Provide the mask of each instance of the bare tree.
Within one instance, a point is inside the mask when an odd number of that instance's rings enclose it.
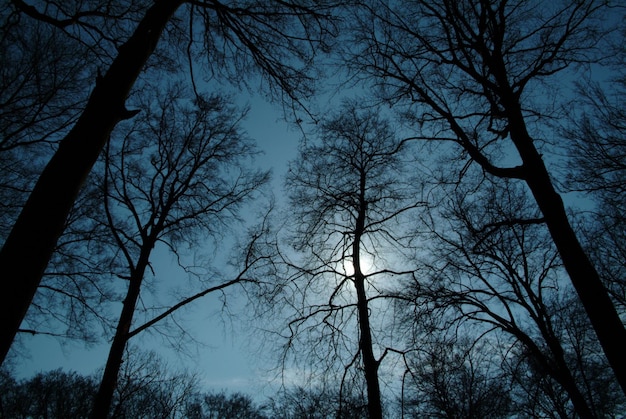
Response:
[[[216,60],[214,68],[228,69],[239,76],[252,70],[258,70],[271,86],[296,101],[309,91],[313,79],[307,76],[313,53],[329,34],[328,17],[330,2],[253,2],[242,8],[235,3],[158,0],[154,2],[126,2],[135,26],[122,25],[121,36],[116,39],[106,34],[125,14],[108,2],[97,4],[78,2],[66,7],[63,2],[45,1],[42,10],[22,0],[12,0],[11,5],[15,11],[72,33],[82,41],[96,34],[94,38],[110,40],[115,57],[99,77],[84,109],[70,131],[61,141],[58,148],[39,178],[0,252],[0,271],[16,276],[11,293],[4,293],[1,301],[3,325],[1,359],[5,357],[36,290],[79,191],[114,128],[120,121],[134,117],[140,110],[129,111],[125,105],[127,96],[155,50],[164,32],[181,34],[175,29],[186,28],[179,40],[187,40],[189,55],[201,44],[211,59],[221,56],[228,65]]]
[[[350,394],[337,397],[337,390],[320,388],[308,389],[299,386],[285,389],[265,403],[265,410],[270,417],[277,419],[295,419],[299,418],[318,419],[359,419],[367,417],[367,403],[362,395],[353,390]]]
[[[621,105],[626,95],[626,75],[623,70],[626,54],[621,43],[616,51],[617,64],[618,68],[613,79],[606,81],[604,85],[590,80],[579,84],[579,93],[575,106],[569,107],[569,114],[562,132],[570,158],[568,166],[569,177],[565,183],[570,190],[584,193],[586,197],[591,199],[594,206],[585,220],[586,249],[590,254],[615,302],[619,305],[622,312],[626,309],[626,268],[622,262],[626,257],[626,207],[623,196],[626,191],[626,113]],[[626,34],[622,33],[618,39],[623,41]]]
[[[378,88],[384,100],[400,109],[414,121],[422,137],[448,143],[459,151],[459,158],[468,162],[456,172],[462,176],[469,165],[477,165],[485,174],[522,183],[531,191],[574,287],[588,315],[608,360],[626,394],[626,330],[607,291],[571,225],[563,203],[546,164],[550,150],[542,140],[548,136],[546,119],[551,116],[550,105],[556,77],[564,77],[574,64],[594,60],[594,47],[598,45],[602,28],[595,25],[603,16],[605,3],[595,1],[563,2],[492,1],[480,0],[450,1],[439,2],[419,1],[407,3],[370,1],[357,13],[350,63],[358,77],[365,78]],[[534,101],[533,94],[542,95]]]
[[[245,165],[255,152],[253,144],[240,132],[239,123],[244,116],[218,96],[199,97],[191,103],[175,85],[160,95],[156,104],[141,117],[125,136],[109,145],[105,153],[103,185],[106,220],[116,247],[115,255],[123,261],[124,269],[117,273],[128,285],[100,387],[94,403],[92,417],[106,417],[109,411],[125,347],[130,338],[170,314],[175,310],[208,293],[244,281],[240,274],[236,279],[215,283],[194,297],[186,299],[145,324],[133,327],[133,319],[145,280],[151,267],[152,252],[159,243],[179,257],[180,248],[184,245],[190,248],[220,234],[236,219],[239,207],[247,200],[266,182],[268,174],[255,171]],[[252,264],[253,260],[246,260],[246,264]]]
[[[35,182],[38,174],[52,154],[54,145],[75,121],[88,96],[89,77],[96,72],[86,48],[81,45],[68,46],[69,39],[62,31],[44,23],[24,18],[8,7],[0,12],[0,54],[3,58],[0,67],[0,209],[0,237],[4,240]]]
[[[198,378],[186,372],[172,372],[166,363],[153,352],[146,352],[131,346],[125,351],[123,364],[114,396],[111,411],[111,417],[118,418],[122,417],[174,419],[186,417],[186,407],[191,402],[194,393],[198,391]]]
[[[2,89],[0,105],[0,151],[4,152],[13,149],[47,141],[58,140],[59,133],[63,133],[74,122],[87,97],[87,79],[94,70],[86,60],[88,54],[84,46],[71,49],[67,48],[68,39],[63,32],[47,24],[20,16],[10,10],[3,10],[0,43],[3,59],[2,72],[0,82]]]
[[[2,374],[0,405],[0,415],[4,418],[15,418],[38,417],[59,418],[68,417],[84,419],[88,417],[90,406],[97,384],[93,378],[82,376],[74,372],[65,372],[61,370],[55,370],[44,373],[39,373],[28,379],[17,381],[3,369]]]
[[[304,335],[310,334],[307,351],[315,357],[315,353],[332,356],[328,363],[342,362],[342,388],[351,386],[346,381],[354,367],[361,367],[366,384],[369,418],[380,418],[383,414],[379,369],[384,357],[388,354],[385,329],[380,313],[390,309],[383,298],[398,277],[412,272],[399,270],[397,266],[408,243],[401,227],[409,214],[423,204],[415,199],[404,170],[406,161],[411,159],[407,141],[398,139],[389,122],[379,117],[377,109],[360,110],[355,102],[348,102],[320,125],[319,139],[306,139],[297,158],[290,167],[286,182],[293,213],[291,245],[301,257],[299,262],[291,263],[292,276],[284,291],[294,293],[287,297],[293,310],[289,315],[288,348]]]
[[[561,264],[541,217],[521,188],[502,182],[482,187],[482,192],[470,193],[476,186],[467,189],[456,186],[448,208],[443,207],[440,215],[434,216],[431,227],[435,236],[430,242],[433,250],[431,279],[415,285],[415,291],[427,309],[435,310],[433,316],[449,319],[440,327],[454,330],[466,322],[479,327],[474,331],[478,341],[498,330],[508,336],[500,335],[504,353],[512,347],[520,347],[523,359],[559,386],[566,397],[565,402],[554,407],[567,412],[568,399],[580,417],[600,417],[606,414],[602,391],[590,390],[601,382],[603,386],[618,385],[609,377],[596,375],[594,363],[604,363],[596,358],[597,348],[582,342],[588,342],[584,334],[570,334],[567,330],[589,329],[588,325],[575,326],[574,319],[569,317],[567,306],[575,306],[577,302],[568,298],[569,284],[564,282]],[[577,359],[589,359],[589,363],[578,363]],[[585,376],[592,377],[592,384]]]
[[[256,405],[250,396],[239,393],[226,394],[222,392],[220,393],[212,393],[198,394],[193,402],[190,403],[185,413],[188,419],[236,418],[259,419],[267,419],[263,413],[261,408]]]
[[[588,402],[594,417],[611,417],[623,411],[626,401],[606,364],[596,338],[589,326],[589,322],[579,302],[573,295],[565,294],[557,300],[552,301],[552,311],[559,314],[553,316],[553,324],[558,333],[557,337],[563,348],[563,358],[567,364],[579,390]],[[522,345],[514,345],[503,359],[502,366],[507,374],[513,381],[511,394],[518,412],[531,416],[563,418],[570,417],[577,413],[576,408],[571,402],[570,392],[563,386],[545,366],[545,362],[538,361],[531,351]],[[542,347],[549,361],[551,360],[548,348]]]
[[[109,306],[119,300],[115,273],[119,271],[119,261],[112,256],[115,252],[115,246],[105,222],[106,216],[102,203],[102,190],[97,186],[95,181],[82,190],[68,218],[63,234],[57,243],[53,256],[40,284],[25,318],[20,327],[17,339],[25,340],[31,335],[47,335],[61,338],[61,342],[72,340],[93,343],[104,334],[108,335],[114,327],[113,317]]]
[[[167,365],[153,352],[144,352],[134,347],[126,351],[122,370],[120,374],[120,383],[116,390],[112,417],[153,418],[171,419],[188,417],[185,410],[193,403],[194,394],[198,392],[197,378],[185,372],[172,372]],[[97,389],[97,378],[93,376],[84,376],[77,373],[58,370],[39,373],[27,379],[16,380],[3,369],[0,381],[0,416],[4,418],[48,418],[61,419],[66,418],[87,419]]]
[[[513,410],[509,381],[498,365],[498,357],[493,357],[493,349],[486,345],[477,344],[473,338],[464,338],[456,337],[452,339],[436,334],[425,339],[411,359],[410,368],[407,372],[407,379],[404,385],[407,389],[402,392],[407,394],[402,402],[403,417],[456,418],[502,418],[509,417]]]

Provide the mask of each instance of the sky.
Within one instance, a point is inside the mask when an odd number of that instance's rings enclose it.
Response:
[[[197,310],[198,318],[191,320],[191,327],[195,330],[194,337],[201,341],[203,345],[184,354],[176,354],[174,350],[163,345],[162,339],[153,337],[144,332],[131,339],[130,344],[153,350],[173,369],[185,369],[197,375],[203,388],[210,391],[239,391],[253,396],[257,399],[270,395],[263,385],[272,374],[266,370],[273,365],[264,365],[257,362],[259,355],[255,350],[259,347],[259,334],[251,330],[237,327],[236,319],[223,319],[214,311],[221,306],[216,296],[209,295],[195,302],[190,312]],[[257,157],[259,168],[273,170],[271,188],[279,195],[288,161],[297,155],[298,143],[302,135],[300,131],[288,125],[282,118],[282,110],[278,104],[270,104],[258,96],[248,98],[243,95],[243,101],[251,107],[244,125],[249,136],[255,139],[263,154]],[[17,378],[28,378],[39,372],[54,370],[59,368],[87,375],[94,373],[104,366],[109,348],[107,342],[87,347],[81,343],[62,343],[56,338],[38,335],[22,337],[23,347],[26,351],[21,353],[14,366]],[[168,274],[162,260],[155,270],[157,278]],[[153,255],[152,261],[160,259],[160,255]]]

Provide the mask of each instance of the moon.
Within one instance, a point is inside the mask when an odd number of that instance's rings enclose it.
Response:
[[[374,262],[371,256],[366,254],[360,256],[360,265],[362,273],[366,275],[371,274],[374,270]],[[351,258],[346,258],[342,260],[342,265],[341,269],[343,273],[347,276],[353,276],[355,272],[353,263]]]

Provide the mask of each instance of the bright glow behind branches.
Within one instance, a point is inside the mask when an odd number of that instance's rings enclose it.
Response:
[[[362,273],[366,275],[373,273],[375,268],[373,259],[370,255],[366,254],[362,254],[360,257],[360,265]],[[355,272],[353,263],[352,258],[346,257],[342,262],[343,266],[339,270],[346,274],[345,275],[349,276],[353,276]]]

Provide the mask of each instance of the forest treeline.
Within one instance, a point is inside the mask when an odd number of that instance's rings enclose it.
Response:
[[[255,400],[249,395],[237,392],[203,392],[199,377],[189,373],[169,371],[163,360],[153,352],[144,352],[134,347],[132,358],[125,358],[128,362],[121,372],[112,402],[111,417],[120,418],[187,418],[191,419],[234,418],[262,419],[277,418],[285,419],[306,417],[311,418],[335,417],[336,409],[336,394],[320,389],[308,389],[296,387],[261,400]],[[39,373],[28,379],[17,380],[4,369],[0,373],[0,418],[70,418],[77,419],[88,418],[100,379],[99,375],[84,376],[74,372],[55,370]],[[361,418],[366,412],[364,400],[346,400],[344,411],[346,418]]]
[[[123,0],[4,0],[0,18],[0,269],[3,289],[0,298],[3,417],[44,415],[34,403],[23,404],[24,393],[49,394],[49,386],[67,389],[52,396],[59,408],[69,402],[78,417],[370,417],[504,418],[509,417],[618,417],[626,412],[626,200],[626,50],[625,5],[608,1],[445,0],[385,1]],[[202,394],[189,377],[148,383],[146,369],[137,350],[129,351],[147,332],[180,353],[198,345],[188,319],[210,312],[228,316],[257,339],[282,388],[272,403],[257,407],[246,395]],[[49,335],[61,341],[110,342],[108,358],[97,378],[56,371],[18,382],[11,378],[11,364],[27,355],[24,349],[32,335]],[[261,167],[254,131],[244,129],[249,95],[265,97],[302,138],[278,191],[269,167]],[[220,405],[248,409],[245,413],[210,413]]]

